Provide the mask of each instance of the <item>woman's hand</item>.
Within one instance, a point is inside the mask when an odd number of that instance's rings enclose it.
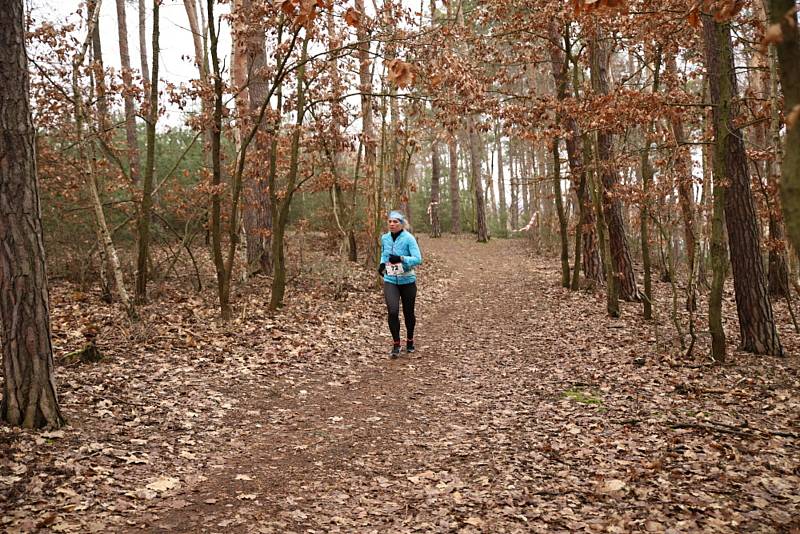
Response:
[[[403,262],[401,256],[393,254],[392,254],[390,255],[389,256],[389,263],[395,264]]]

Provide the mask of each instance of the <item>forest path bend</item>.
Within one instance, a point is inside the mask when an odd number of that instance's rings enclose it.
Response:
[[[255,420],[250,434],[238,437],[208,465],[206,479],[175,511],[165,502],[154,524],[164,532],[494,532],[642,530],[725,528],[719,514],[737,514],[730,482],[717,476],[722,453],[703,449],[703,463],[685,462],[673,439],[656,439],[654,433],[664,415],[651,405],[654,388],[673,389],[660,373],[631,373],[632,363],[651,339],[653,327],[639,324],[632,307],[624,320],[606,320],[600,298],[559,288],[557,266],[550,260],[526,257],[519,241],[494,240],[484,246],[465,239],[419,240],[427,261],[444,264],[449,278],[434,284],[426,280],[424,266],[420,270],[418,313],[418,353],[392,361],[387,358],[388,336],[382,304],[372,300],[375,338],[366,341],[375,357],[370,360],[332,360],[325,370],[296,381],[294,387],[270,398],[261,392],[242,392],[243,412]],[[343,353],[361,341],[342,339]],[[681,410],[681,400],[668,404]]]

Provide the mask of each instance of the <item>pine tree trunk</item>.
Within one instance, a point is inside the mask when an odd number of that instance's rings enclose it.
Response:
[[[630,301],[639,301],[639,296],[627,241],[621,201],[615,195],[618,182],[618,174],[613,162],[612,149],[613,143],[610,131],[597,131],[597,152],[596,156],[599,161],[603,193],[602,197],[604,217],[607,225],[614,275],[618,278],[619,298]],[[610,53],[606,44],[602,42],[602,36],[597,36],[590,44],[592,64],[591,75],[592,86],[595,93],[601,95],[609,94],[609,87],[607,73],[610,57]]]
[[[270,206],[266,164],[270,159],[270,138],[266,121],[261,120],[255,139],[255,151],[250,160],[249,170],[244,180],[243,219],[246,241],[248,273],[252,273],[260,271],[266,273],[272,272],[271,246],[272,218]],[[251,126],[258,117],[262,106],[268,94],[266,51],[263,28],[252,23],[247,25],[247,30],[240,45],[246,59],[245,66],[247,75],[246,80],[247,85],[246,100],[248,107],[246,124]],[[253,18],[248,16],[252,9],[252,0],[242,0],[242,7],[246,20]]]
[[[4,13],[0,20],[0,163],[0,279],[0,317],[2,324],[3,365],[4,375],[0,420],[25,428],[60,427],[65,423],[58,404],[54,374],[45,256],[41,222],[35,148],[35,132],[32,120],[29,99],[30,88],[25,41],[24,9],[22,0],[10,0],[4,4]]]
[[[139,149],[136,128],[136,111],[133,96],[133,83],[128,38],[127,21],[125,7],[125,0],[116,0],[116,6],[118,21],[118,36],[120,52],[121,73],[124,91],[123,97],[125,121],[125,128],[130,178],[133,185],[137,186],[140,181],[140,168]]]
[[[734,102],[738,95],[729,23],[716,23],[708,16],[703,16],[706,65],[710,87],[710,93],[713,110],[715,141],[715,167],[724,174],[715,174],[715,181],[724,179],[727,189],[725,196],[725,216],[729,242],[735,292],[741,335],[741,350],[760,354],[783,355],[783,350],[779,340],[768,295],[765,275],[761,256],[757,220],[748,171],[745,150],[740,129],[734,126],[735,109]]]
[[[478,241],[483,243],[489,241],[489,236],[486,219],[486,209],[484,201],[483,187],[481,175],[480,158],[480,139],[476,127],[474,118],[468,119],[468,130],[471,168],[474,191],[475,209],[475,214],[476,218],[475,225]]]

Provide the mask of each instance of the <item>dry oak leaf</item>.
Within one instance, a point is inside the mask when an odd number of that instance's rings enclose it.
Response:
[[[414,74],[412,65],[396,58],[390,61],[387,66],[389,70],[388,77],[389,81],[396,84],[399,87],[403,88],[412,84],[414,80]]]
[[[180,481],[178,478],[170,477],[160,477],[160,478],[146,485],[146,488],[155,491],[160,492],[164,492],[175,488],[179,485]]]
[[[343,18],[347,24],[353,27],[357,27],[360,25],[361,21],[362,14],[357,10],[351,7],[345,11]]]

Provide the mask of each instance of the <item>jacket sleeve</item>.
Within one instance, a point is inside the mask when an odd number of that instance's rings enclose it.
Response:
[[[402,261],[404,269],[410,269],[422,263],[422,256],[416,240],[413,236],[408,236],[410,237],[408,245],[409,251],[409,256],[402,256]]]
[[[383,236],[380,239],[381,252],[380,261],[379,263],[388,263],[389,251],[388,251],[384,241]]]

